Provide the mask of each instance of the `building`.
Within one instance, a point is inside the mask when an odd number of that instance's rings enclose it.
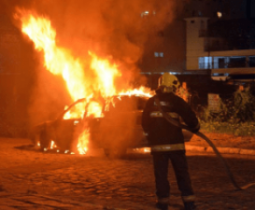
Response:
[[[164,72],[174,72],[183,74],[200,73],[205,69],[209,70],[212,69],[216,73],[223,74],[229,72],[221,70],[223,65],[230,67],[237,65],[246,69],[245,72],[249,72],[247,68],[253,66],[253,50],[254,41],[250,38],[254,37],[254,27],[252,23],[255,17],[255,1],[251,0],[190,0],[185,5],[181,14],[180,12],[173,22],[162,31],[156,31],[145,46],[144,55],[140,63],[140,67],[143,73],[156,74]],[[239,45],[233,42],[240,42],[244,46]],[[246,64],[239,64],[245,60]],[[239,34],[235,32],[238,27]],[[221,33],[215,33],[215,31],[221,31]],[[233,32],[227,34],[226,31]],[[219,68],[219,72],[215,71]],[[241,37],[238,36],[242,33]]]
[[[255,1],[249,0],[238,0],[234,1],[228,0],[191,0],[184,11],[184,15],[186,23],[186,71],[192,72],[196,71],[211,70],[212,78],[216,80],[238,79],[251,81],[255,79],[255,5]]]
[[[184,14],[185,18],[190,17],[198,17],[196,16],[205,17],[209,17],[211,20],[220,18],[223,19],[240,19],[255,18],[255,1],[253,0],[199,0],[189,0],[185,7],[184,12]]]
[[[239,76],[241,80],[255,81],[255,40],[252,38],[255,37],[255,24],[254,19],[221,20],[210,22],[209,17],[191,17],[186,19],[186,71],[202,70],[200,71],[211,69],[212,77],[213,79],[218,80],[237,79]]]

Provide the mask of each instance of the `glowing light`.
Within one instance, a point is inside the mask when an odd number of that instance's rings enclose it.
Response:
[[[55,146],[55,142],[52,140],[51,142],[50,149],[53,149]]]

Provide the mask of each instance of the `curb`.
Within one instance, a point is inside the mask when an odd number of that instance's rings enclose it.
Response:
[[[235,154],[246,155],[250,155],[255,156],[255,150],[248,149],[244,149],[228,147],[217,147],[218,151],[223,154]],[[203,152],[214,153],[213,149],[211,147],[207,147],[191,145],[185,145],[186,150],[188,151],[199,152]]]

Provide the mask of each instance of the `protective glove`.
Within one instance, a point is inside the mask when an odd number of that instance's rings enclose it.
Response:
[[[190,128],[190,129],[193,133],[197,133],[200,129],[200,124],[198,123],[196,127]]]

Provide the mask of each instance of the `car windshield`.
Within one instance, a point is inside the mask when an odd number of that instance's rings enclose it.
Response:
[[[63,117],[63,119],[76,119],[83,118],[83,117],[85,110],[85,106],[86,104],[84,99],[79,99],[81,100],[78,100],[72,104],[68,107],[67,107],[64,109],[69,111],[66,111]]]

